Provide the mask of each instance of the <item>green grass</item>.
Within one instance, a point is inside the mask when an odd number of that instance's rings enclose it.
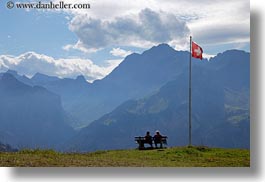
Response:
[[[12,166],[35,167],[42,166],[46,167],[51,166],[66,167],[83,167],[87,166],[94,167],[250,167],[250,154],[249,150],[239,149],[224,149],[218,148],[196,147],[175,147],[173,148],[164,149],[144,150],[140,151],[136,149],[126,150],[97,151],[98,152],[86,153],[82,154],[78,153],[61,153],[50,150],[24,150],[12,153],[2,152],[0,154],[0,166]]]

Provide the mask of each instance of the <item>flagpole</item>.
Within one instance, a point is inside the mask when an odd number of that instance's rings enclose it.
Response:
[[[190,53],[189,68],[189,146],[193,145],[192,144],[191,128],[192,123],[191,122],[191,75],[192,77],[191,70],[192,72],[191,68],[191,64],[192,50],[192,36],[190,36]]]

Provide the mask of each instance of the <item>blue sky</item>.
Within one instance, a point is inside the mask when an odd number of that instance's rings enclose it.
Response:
[[[6,1],[1,1],[0,6],[0,56],[0,71],[4,71],[7,69],[15,69],[21,74],[31,76],[36,72],[40,72],[47,73],[62,77],[74,77],[80,74],[84,74],[90,81],[104,77],[108,73],[123,60],[125,56],[133,52],[140,52],[160,43],[167,43],[177,50],[187,50],[189,43],[189,35],[192,35],[196,42],[203,47],[206,56],[215,55],[220,52],[230,49],[241,49],[249,52],[250,15],[249,4],[249,0],[236,0],[232,1],[224,0],[203,0],[199,1],[193,0],[183,1],[166,0],[162,2],[157,0],[148,0],[144,1],[138,0],[133,1],[123,0],[118,2],[101,0],[65,0],[64,3],[91,3],[91,9],[48,11],[15,9],[6,9]],[[36,70],[32,68],[29,72],[25,68],[28,59],[30,63],[33,58],[27,52],[34,54]],[[38,63],[42,63],[46,61],[54,72],[46,70],[39,70]],[[65,70],[60,71],[57,65],[61,65],[60,68]],[[23,62],[23,72],[22,70],[21,62]],[[70,60],[65,62],[61,60]],[[82,64],[77,60],[81,60]]]
[[[30,12],[24,10],[18,9],[9,10],[2,6],[4,4],[1,4],[1,14],[0,18],[1,26],[1,34],[0,38],[1,46],[1,54],[7,54],[18,55],[28,51],[33,51],[54,56],[64,56],[65,52],[61,49],[62,45],[66,44],[70,42],[75,42],[77,39],[76,35],[68,29],[67,21],[64,14],[54,13],[43,13],[31,10]]]

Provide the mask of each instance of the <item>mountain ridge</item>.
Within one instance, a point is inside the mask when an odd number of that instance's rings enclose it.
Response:
[[[207,145],[215,147],[238,147],[249,148],[250,144],[249,133],[250,122],[249,117],[249,70],[250,64],[249,57],[249,53],[229,51],[224,53],[231,60],[227,63],[222,63],[228,59],[215,61],[218,57],[209,62],[204,63],[199,61],[193,65],[192,80],[192,97],[193,103],[192,107],[193,113],[193,132],[195,145]],[[164,134],[168,136],[172,146],[180,146],[187,145],[188,133],[188,75],[187,71],[182,73],[174,80],[168,82],[152,95],[145,98],[129,100],[124,102],[111,112],[108,113],[81,130],[77,135],[70,140],[66,147],[69,150],[91,151],[124,148],[129,148],[134,146],[133,141],[134,136],[144,135],[146,131],[154,131],[158,129]],[[244,55],[237,57],[235,61],[231,58],[235,55]],[[109,142],[103,143],[107,137]],[[236,79],[230,77],[234,75]],[[242,98],[240,102],[237,100]]]
[[[75,79],[67,79],[67,78],[54,81],[39,82],[31,83],[31,85],[40,85],[55,93],[61,97],[64,108],[74,121],[69,123],[72,127],[77,128],[84,127],[105,114],[112,111],[116,107],[123,102],[129,99],[135,99],[143,97],[145,95],[150,95],[158,91],[161,86],[174,79],[184,71],[188,69],[189,51],[177,51],[166,44],[159,44],[158,46],[154,46],[141,54],[133,53],[125,58],[123,62],[118,66],[108,75],[101,80],[97,80],[92,83],[87,83],[80,76]],[[204,59],[200,61],[193,59],[192,60],[193,67],[206,65],[213,68],[218,67],[222,67],[222,64],[211,63],[214,62],[218,62],[215,57],[208,60]],[[228,53],[244,53],[244,51],[234,50],[229,50],[218,54],[218,57]]]
[[[30,86],[18,81],[15,77],[8,73],[4,73],[0,78],[0,97],[1,101],[0,108],[0,129],[1,133],[0,137],[0,141],[11,145],[17,148],[56,148],[60,143],[65,141],[75,133],[65,122],[65,115],[61,104],[60,97],[40,86]]]

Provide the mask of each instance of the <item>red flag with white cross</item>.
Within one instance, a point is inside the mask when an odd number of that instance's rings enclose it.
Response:
[[[203,49],[198,45],[192,41],[192,57],[201,59],[202,60]]]

